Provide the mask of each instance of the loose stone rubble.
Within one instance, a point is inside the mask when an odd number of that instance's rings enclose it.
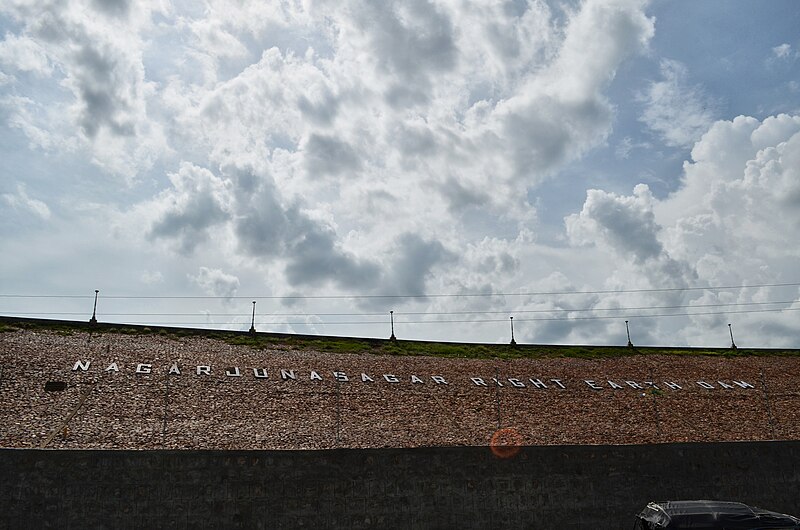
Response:
[[[672,355],[635,355],[605,359],[546,358],[511,360],[484,360],[362,354],[334,354],[277,343],[263,351],[204,337],[172,337],[160,335],[19,330],[0,334],[0,418],[0,446],[86,449],[307,449],[487,445],[497,429],[514,429],[524,445],[664,443],[668,442],[800,439],[800,356],[731,357]],[[47,381],[67,382],[65,391],[45,391]]]

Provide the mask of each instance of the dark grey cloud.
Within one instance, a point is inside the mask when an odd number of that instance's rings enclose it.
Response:
[[[621,196],[599,190],[589,190],[581,213],[566,218],[567,231],[573,242],[584,244],[599,243],[608,247],[618,256],[634,265],[634,275],[643,278],[652,286],[675,288],[684,288],[691,284],[695,284],[698,277],[696,270],[686,261],[673,259],[658,239],[660,229],[653,211],[653,199],[647,186],[640,184],[635,187],[633,196]],[[662,293],[659,303],[676,304],[681,302],[681,292]]]
[[[376,54],[380,61],[380,67],[407,80],[419,80],[420,76],[429,71],[440,72],[452,69],[456,65],[457,49],[454,42],[452,21],[446,15],[438,11],[434,5],[426,0],[412,0],[408,2],[370,2],[362,12],[360,16],[361,29],[368,32]]]
[[[435,153],[437,149],[437,141],[430,129],[426,127],[418,126],[409,126],[402,124],[394,130],[391,140],[393,144],[398,147],[404,157],[426,157]]]
[[[380,276],[380,268],[370,260],[362,260],[346,252],[336,245],[336,232],[320,222],[310,219],[297,204],[282,206],[273,181],[269,178],[255,177],[258,184],[253,194],[253,175],[239,171],[233,179],[249,191],[243,192],[241,187],[237,193],[237,214],[234,225],[239,248],[252,257],[285,258],[287,279],[293,286],[333,284],[345,288],[359,287],[367,290],[375,285]]]
[[[546,344],[582,344],[615,344],[623,346],[627,343],[627,335],[625,325],[625,318],[615,319],[581,320],[567,320],[566,313],[558,312],[553,314],[564,319],[544,321],[546,320],[526,322],[524,316],[515,319],[515,330],[518,342]],[[656,345],[658,341],[658,331],[655,320],[642,319],[631,321],[631,340],[636,345]],[[544,318],[544,314],[537,314],[539,318]],[[587,316],[583,312],[581,316]]]
[[[163,194],[161,200],[168,205],[149,229],[148,238],[174,239],[178,242],[180,253],[190,253],[209,238],[209,232],[213,227],[230,222],[240,251],[253,258],[264,258],[268,261],[279,259],[285,260],[287,281],[294,286],[316,286],[328,283],[344,288],[371,290],[380,280],[380,267],[374,262],[359,258],[338,247],[336,232],[323,223],[310,218],[302,210],[300,204],[283,205],[273,180],[269,177],[245,170],[227,167],[221,179],[204,169],[186,164],[177,174],[172,176],[173,188]]]
[[[533,174],[544,175],[552,172],[582,150],[584,146],[592,143],[605,132],[611,117],[611,110],[608,105],[596,100],[588,99],[579,103],[569,104],[543,96],[535,98],[530,104],[505,114],[503,122],[503,137],[508,140],[510,151],[516,174],[524,176]]]
[[[427,240],[415,233],[406,233],[397,239],[392,253],[389,258],[388,271],[383,280],[384,292],[391,294],[426,294],[426,282],[430,277],[435,266],[455,259],[455,255],[446,249],[441,242],[433,240]]]
[[[286,273],[288,281],[293,285],[321,285],[329,282],[342,287],[352,288],[358,286],[370,288],[379,277],[379,269],[375,264],[355,258],[336,247],[336,235],[334,231],[310,219],[295,205],[284,209],[277,200],[274,187],[265,184],[258,194],[240,211],[235,222],[235,230],[240,248],[250,256],[271,258],[282,257],[287,260]]]
[[[467,187],[460,183],[457,178],[450,176],[440,187],[440,191],[447,201],[449,211],[455,214],[459,213],[470,207],[478,207],[487,205],[491,202],[491,198],[486,192]]]
[[[337,248],[335,244],[335,233],[327,228],[309,223],[296,240],[292,241],[287,250],[289,261],[286,268],[287,279],[294,285],[319,285],[329,282],[346,289],[358,288],[368,290],[375,285],[380,276],[380,267],[375,263],[360,259]]]
[[[304,117],[308,119],[313,123],[317,125],[324,126],[330,125],[338,113],[339,101],[330,91],[326,91],[318,101],[312,101],[304,95],[298,96],[298,106]]]
[[[135,134],[134,122],[131,118],[131,102],[127,91],[133,88],[135,93],[138,81],[135,76],[127,76],[120,57],[114,50],[102,48],[95,43],[88,42],[83,44],[75,56],[74,68],[73,72],[79,97],[83,105],[80,123],[85,134],[93,139],[101,127],[106,126],[114,135],[129,136]],[[125,81],[133,84],[128,87]],[[128,77],[124,81],[121,77]]]
[[[284,211],[278,203],[271,197],[262,193],[259,197],[258,203],[253,202],[238,211],[235,223],[235,230],[239,247],[248,255],[263,257],[273,257],[281,255],[285,249],[284,244],[291,226],[292,218],[299,216],[296,210]]]
[[[583,238],[585,243],[592,240],[605,242],[619,252],[632,257],[639,263],[658,257],[663,253],[663,247],[656,237],[659,230],[652,208],[648,203],[649,191],[646,186],[638,185],[634,197],[619,196],[599,190],[588,190],[583,209],[578,216],[570,216],[567,220],[569,231],[573,234],[580,234],[579,239]]]
[[[130,0],[92,0],[92,5],[100,11],[108,15],[123,17],[127,16],[130,9]]]
[[[411,108],[429,103],[429,98],[427,90],[405,85],[399,83],[391,86],[384,95],[385,102],[396,109]]]
[[[653,222],[652,214],[648,216],[633,215],[624,209],[607,205],[608,207],[598,209],[594,218],[603,228],[607,238],[614,247],[632,256],[639,262],[659,256],[663,248],[656,238],[653,229]]]
[[[355,21],[358,29],[367,35],[375,57],[378,70],[397,78],[397,82],[390,85],[385,97],[387,103],[395,107],[408,107],[427,102],[430,85],[429,76],[440,74],[452,70],[458,62],[458,51],[454,37],[452,20],[428,0],[412,0],[407,2],[392,2],[374,1],[361,6],[357,11]]]
[[[178,240],[180,253],[189,254],[200,244],[207,240],[209,229],[228,220],[229,215],[217,198],[208,189],[187,196],[187,201],[182,204],[175,204],[171,207],[153,224],[148,233],[148,239],[167,238]]]
[[[505,275],[513,274],[519,268],[520,264],[519,260],[507,252],[503,251],[496,254],[489,254],[482,258],[478,263],[475,270],[480,273],[485,274],[492,274],[498,272]]]
[[[136,134],[136,123],[143,105],[144,72],[139,58],[131,54],[131,50],[105,36],[99,36],[83,22],[76,22],[68,2],[53,7],[31,26],[32,35],[57,46],[61,67],[65,75],[64,85],[71,89],[78,101],[78,124],[88,138],[95,138],[103,127],[116,136],[132,136]],[[93,0],[94,7],[106,13],[116,15],[126,15],[130,5],[127,0]]]
[[[347,143],[332,136],[316,134],[311,134],[304,148],[306,166],[309,173],[312,177],[323,175],[340,175],[344,173],[358,171],[361,167],[361,161],[356,151]]]

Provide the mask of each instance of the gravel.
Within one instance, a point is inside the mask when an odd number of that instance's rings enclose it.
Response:
[[[510,429],[512,439],[526,445],[613,444],[800,439],[800,357],[732,357],[672,355],[641,355],[593,360],[566,358],[483,360],[355,354],[335,354],[277,344],[263,351],[208,338],[126,334],[19,330],[0,334],[1,446],[87,449],[306,449],[487,445],[498,429]],[[67,390],[55,392],[43,390],[48,381],[66,381]],[[88,371],[72,370],[78,360],[91,362]],[[294,370],[295,379],[281,380],[281,370]],[[211,366],[211,375],[197,375],[197,366]],[[136,373],[138,364],[150,364],[151,373]],[[267,378],[254,378],[253,369],[266,370]],[[240,377],[226,375],[226,369],[239,367]],[[536,388],[529,379],[541,380],[548,388]],[[182,374],[167,373],[175,362]],[[348,381],[337,380],[333,372],[346,374]],[[431,376],[443,377],[448,384],[437,384]],[[475,385],[471,377],[481,378],[486,386]],[[682,389],[670,389],[664,382],[677,383]],[[526,386],[514,387],[509,378],[516,379]],[[754,388],[743,388],[733,381],[749,383]],[[383,375],[396,377],[399,382],[389,382]],[[115,362],[120,371],[106,371]],[[623,388],[609,388],[609,380]],[[364,373],[374,381],[361,381]],[[586,380],[603,389],[592,389]],[[714,387],[705,389],[698,380]],[[414,375],[424,382],[411,382]]]

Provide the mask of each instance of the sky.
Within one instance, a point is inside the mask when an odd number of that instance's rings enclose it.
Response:
[[[517,343],[626,344],[626,319],[635,345],[728,347],[732,332],[739,347],[800,347],[800,5],[794,0],[718,1],[616,0],[192,1],[178,0],[0,0],[0,314],[86,321],[98,289],[97,320],[247,330],[255,307],[258,331],[387,338],[392,328],[399,339],[508,343],[512,325]]]

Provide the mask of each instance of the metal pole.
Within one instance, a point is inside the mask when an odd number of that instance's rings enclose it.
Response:
[[[252,311],[251,328],[249,329],[249,333],[254,334],[256,333],[256,330],[254,326],[254,322],[256,305],[256,301],[252,301],[253,306]]]
[[[514,335],[513,318],[513,316],[510,316],[511,334],[511,340],[510,344],[515,345],[516,343]]]
[[[629,329],[628,320],[625,321],[626,327],[627,337],[628,341],[627,345],[628,347],[632,347],[633,345],[631,341],[630,333]]]
[[[394,333],[393,320],[393,310],[390,311],[391,332],[390,340],[395,341],[396,339],[396,337]]]
[[[737,349],[737,347],[735,344],[732,332],[732,328],[730,323],[728,323],[729,331],[731,339],[731,349]]]
[[[99,292],[96,288],[95,292],[95,296],[94,303],[93,312],[92,316],[90,320],[90,324],[95,324],[97,323],[96,314],[97,301]]]

